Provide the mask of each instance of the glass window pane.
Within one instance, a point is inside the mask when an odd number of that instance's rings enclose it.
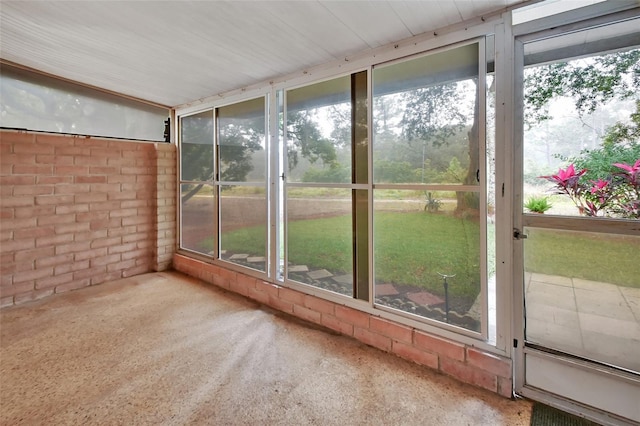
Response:
[[[524,231],[527,235],[524,245],[525,257],[525,287],[526,337],[528,341],[554,349],[635,371],[640,373],[640,277],[640,264],[637,257],[640,252],[640,236],[606,234],[577,231],[552,230],[528,227]]]
[[[287,242],[288,278],[300,282],[349,296],[353,296],[352,193],[350,189],[310,188],[288,187],[287,192]]]
[[[456,194],[452,192],[436,192],[425,194],[421,191],[403,190],[375,190],[374,195],[374,250],[375,300],[377,304],[475,331],[480,331],[482,306],[481,289],[480,219],[477,213],[454,214]],[[463,197],[477,194],[464,193]]]
[[[478,92],[477,87],[479,63],[477,43],[458,48],[386,66],[375,68],[373,75],[374,98],[373,103],[374,137],[373,150],[373,165],[374,183],[412,183],[477,185],[479,165],[479,137]]]
[[[181,179],[184,181],[193,181],[197,182],[208,181],[213,181],[214,173],[213,150],[213,110],[205,111],[204,112],[181,118]]]
[[[352,75],[353,111],[353,167],[354,171],[353,176],[353,183],[364,184],[369,183],[369,137],[368,132],[369,128],[368,123],[369,119],[368,108],[368,73],[363,71]]]
[[[42,131],[156,141],[164,141],[164,122],[169,116],[169,110],[139,102],[42,75],[22,70],[3,64],[0,76],[0,108],[2,112],[0,119],[0,126]]]
[[[255,99],[219,108],[218,115],[220,182],[264,182],[266,178],[266,167],[267,161],[265,147],[266,128],[265,123],[265,97]]]
[[[640,142],[639,134],[640,93],[637,80],[640,63],[640,49],[635,49],[531,66],[524,70],[524,112],[525,121],[523,147],[523,200],[522,211],[526,213],[543,213],[566,216],[583,216],[640,219],[640,182],[637,176],[640,163]],[[541,60],[557,51],[568,53],[563,49],[557,49],[557,45],[566,41],[551,39],[525,45],[525,57]]]
[[[339,78],[286,92],[287,118],[287,151],[288,169],[287,178],[288,182],[347,183],[352,182],[351,155],[352,126],[351,121],[351,80],[349,76]]]
[[[267,211],[266,189],[262,186],[237,186],[221,185],[220,190],[220,243],[221,247],[220,258],[243,266],[262,271],[266,271]]]
[[[213,255],[215,248],[214,201],[214,195],[213,186],[208,184],[181,184],[181,247],[190,250],[207,255]]]

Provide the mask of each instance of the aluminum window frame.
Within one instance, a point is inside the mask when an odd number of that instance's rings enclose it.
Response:
[[[510,155],[511,133],[504,126],[509,123],[512,106],[511,90],[508,86],[512,76],[513,38],[511,34],[510,13],[507,9],[502,13],[483,18],[477,17],[468,22],[447,27],[435,32],[413,37],[341,60],[303,70],[266,82],[220,94],[179,106],[176,110],[176,117],[211,108],[270,92],[270,142],[272,163],[269,169],[270,195],[271,227],[274,237],[271,244],[273,259],[269,281],[278,285],[284,285],[284,281],[278,279],[276,271],[278,255],[276,242],[280,237],[278,219],[280,195],[276,160],[280,162],[281,137],[277,124],[278,94],[285,90],[368,69],[368,110],[372,113],[371,82],[373,66],[419,54],[431,54],[456,44],[491,35],[495,35],[496,121],[496,180],[495,184],[496,208],[496,227],[496,281],[497,317],[496,340],[491,343],[478,334],[461,333],[460,329],[444,327],[442,323],[434,324],[384,311],[373,307],[372,296],[367,302],[350,298],[293,282],[288,282],[287,287],[411,327],[503,356],[511,357],[511,307],[511,268],[509,264],[511,249],[511,220]],[[229,269],[255,276],[251,271],[231,265],[223,265]],[[369,209],[372,209],[371,175],[368,183],[363,189],[369,189]],[[371,242],[372,225],[370,221],[369,238]],[[369,140],[371,140],[371,126],[369,126]],[[372,280],[370,280],[370,294],[372,294]],[[373,161],[369,152],[369,164]],[[211,263],[218,264],[213,258]]]

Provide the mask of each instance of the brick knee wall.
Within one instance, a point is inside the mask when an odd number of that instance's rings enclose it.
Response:
[[[155,238],[153,252],[153,271],[162,271],[171,267],[173,256],[175,251],[177,234],[177,168],[176,159],[177,153],[176,146],[172,144],[161,144],[155,143],[155,161],[155,191],[153,203],[155,210],[155,220],[154,224]]]
[[[170,266],[175,245],[176,207],[176,150],[174,145],[2,130],[0,134],[0,307],[16,304],[62,292],[155,270],[165,269]]]
[[[348,307],[291,289],[283,287],[233,271],[181,255],[175,254],[173,262],[174,269],[244,296],[263,304],[354,338],[366,344],[446,374],[464,382],[487,389],[506,397],[512,397],[512,383],[511,360],[447,339]]]

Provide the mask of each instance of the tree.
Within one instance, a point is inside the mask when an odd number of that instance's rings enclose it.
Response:
[[[564,95],[572,97],[580,115],[594,112],[597,107],[615,98],[620,99],[627,99],[637,94],[640,87],[640,48],[624,52],[620,52],[592,57],[587,61],[576,61],[562,62],[539,66],[531,69],[526,73],[524,84],[525,90],[525,120],[528,125],[550,119],[547,109],[550,101]]]
[[[327,138],[322,137],[319,129],[314,119],[312,110],[306,110],[295,112],[289,112],[287,118],[287,131],[288,139],[287,154],[289,171],[293,170],[297,165],[301,156],[313,163],[319,160],[328,165],[336,165],[337,159],[336,149],[332,140]]]
[[[473,104],[469,106],[468,97],[472,88],[464,81],[455,81],[409,91],[404,93],[406,104],[401,122],[403,129],[403,134],[410,145],[416,140],[423,143],[427,141],[434,147],[438,148],[444,145],[454,136],[466,127],[469,117],[473,117],[473,123],[467,132],[467,144],[468,148],[464,162],[468,164],[466,173],[463,178],[461,183],[465,185],[472,185],[476,183],[479,170],[479,151],[478,147],[479,133],[478,113],[479,109],[479,99],[477,91],[477,82],[472,82],[475,94]],[[479,205],[478,195],[459,191],[456,194],[457,201],[456,212],[461,213],[469,209],[477,209]]]
[[[214,175],[213,140],[213,111],[207,112],[183,118],[181,122],[181,181],[206,182],[213,183]],[[198,183],[196,184],[187,184],[188,191],[181,196],[182,203],[186,202],[198,193],[203,187],[205,183]]]
[[[525,81],[525,114],[529,126],[551,119],[548,108],[551,102],[561,96],[570,96],[581,119],[614,100],[635,99],[635,111],[631,113],[628,121],[619,120],[602,134],[598,146],[581,150],[578,155],[558,156],[570,164],[566,170],[580,170],[570,187],[577,189],[573,193],[586,215],[611,214],[622,217],[637,218],[640,204],[640,196],[634,175],[622,173],[620,167],[632,169],[640,160],[640,60],[640,49],[595,56],[585,59],[539,66],[527,71]],[[546,180],[562,178],[562,167],[557,175],[545,176]]]
[[[255,117],[225,118],[219,119],[218,125],[219,161],[219,177],[220,181],[235,182],[244,181],[253,168],[251,155],[262,148],[261,144],[264,140],[264,116]],[[182,119],[182,148],[181,152],[182,176],[182,181],[207,182],[213,183],[215,170],[213,152],[213,112],[209,111],[204,113]],[[193,184],[187,193],[182,196],[182,201],[186,202],[201,190],[205,183]]]
[[[403,93],[406,102],[401,123],[404,135],[409,144],[416,140],[421,140],[425,139],[432,140],[435,146],[445,143],[448,138],[464,127],[466,118],[462,111],[455,107],[451,109],[451,105],[458,105],[463,101],[461,92],[455,82],[434,86],[421,88]]]
[[[253,168],[251,157],[253,153],[262,149],[262,144],[265,138],[264,117],[232,119],[219,120],[219,144],[220,180],[230,182],[238,182],[245,181]]]

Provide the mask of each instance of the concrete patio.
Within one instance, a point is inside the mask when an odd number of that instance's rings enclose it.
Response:
[[[526,303],[526,334],[529,341],[545,346],[634,371],[640,372],[640,288],[623,287],[610,284],[579,279],[533,273],[525,274]]]

